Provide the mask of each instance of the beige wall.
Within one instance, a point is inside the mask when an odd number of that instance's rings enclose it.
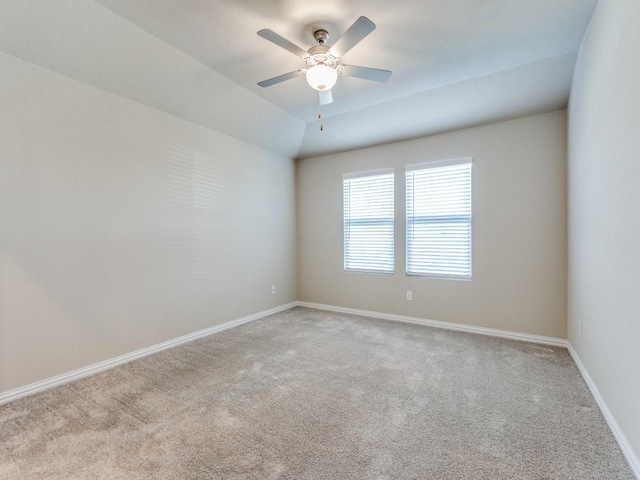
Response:
[[[561,338],[566,335],[566,118],[564,110],[410,141],[297,161],[298,211],[298,266],[299,300],[330,305],[368,310]],[[409,164],[473,156],[473,281],[458,281],[411,277],[405,276],[404,166]],[[345,273],[343,268],[342,203],[342,173],[396,167],[396,273],[392,275]],[[413,290],[413,302],[405,301],[406,290]]]
[[[215,132],[96,89],[0,53],[0,327],[0,393],[27,384],[295,300],[295,182],[293,161]],[[277,295],[271,295],[271,284],[277,284]]]
[[[640,2],[629,0],[600,1],[579,54],[572,90],[569,111],[569,340],[581,359],[628,442],[628,446],[635,456],[636,470],[640,474],[640,342],[640,63],[637,58],[640,41]]]

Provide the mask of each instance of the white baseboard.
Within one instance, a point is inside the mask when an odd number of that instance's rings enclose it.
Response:
[[[22,397],[30,395],[86,377],[94,374],[129,362],[197,339],[248,323],[285,310],[295,307],[298,302],[293,302],[266,310],[186,335],[110,359],[69,372],[8,391],[0,393],[0,405]]]
[[[640,480],[640,461],[634,452],[626,437],[612,414],[595,384],[589,374],[585,366],[579,356],[570,343],[568,343],[568,349],[572,357],[584,379],[613,434],[637,479]]]
[[[534,335],[489,328],[466,325],[407,316],[356,309],[329,305],[297,301],[298,306],[328,311],[358,315],[395,321],[422,325],[444,329],[484,335],[504,338],[540,344],[562,347],[566,348],[568,344],[567,340],[559,338]]]

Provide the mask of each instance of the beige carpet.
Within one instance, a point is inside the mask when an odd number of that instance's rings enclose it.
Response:
[[[0,406],[0,479],[474,479],[633,479],[631,472],[568,353],[562,349],[417,326],[298,308],[125,365],[78,382]]]

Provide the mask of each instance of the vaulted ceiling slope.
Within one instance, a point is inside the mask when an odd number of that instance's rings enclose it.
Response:
[[[107,0],[60,2],[53,0],[11,0],[0,18],[0,49],[15,56],[287,156],[305,157],[404,139],[565,107],[567,101],[575,57],[597,0],[397,0],[391,4],[386,0]],[[256,35],[257,30],[270,28],[305,49],[314,44],[312,32],[319,27],[329,31],[329,45],[362,14],[377,24],[377,29],[345,55],[346,63],[393,70],[390,82],[383,84],[341,76],[333,90],[334,103],[323,107],[323,132],[317,119],[317,95],[301,77],[267,88],[257,87],[258,81],[304,67],[299,58]]]
[[[294,159],[298,153],[305,126],[304,122],[270,102],[249,91],[201,62],[184,53],[91,0],[60,1],[56,0],[9,0],[2,2],[0,18],[0,51],[96,87],[179,117],[238,139]]]

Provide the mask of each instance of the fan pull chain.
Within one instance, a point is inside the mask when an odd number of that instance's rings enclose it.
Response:
[[[322,119],[321,105],[322,105],[319,100],[318,116],[317,114],[318,119]],[[322,123],[320,125],[320,131],[324,131],[324,127]]]

